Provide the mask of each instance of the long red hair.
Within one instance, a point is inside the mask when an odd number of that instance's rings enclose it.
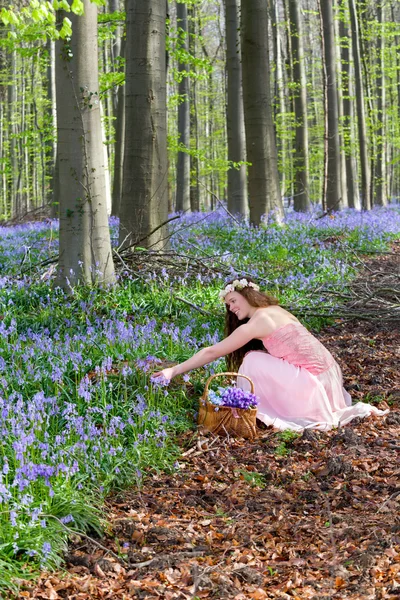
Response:
[[[266,307],[280,304],[277,299],[264,292],[258,291],[249,286],[239,289],[234,290],[243,296],[252,307]],[[237,372],[241,364],[246,353],[252,350],[265,350],[261,340],[253,339],[242,347],[231,353],[226,356],[226,363],[229,371]],[[239,320],[235,314],[229,310],[226,304],[225,329],[225,337],[229,336],[235,329],[241,325],[246,323],[249,319]],[[251,278],[246,277],[247,281],[255,282]],[[233,283],[233,280],[225,284]]]

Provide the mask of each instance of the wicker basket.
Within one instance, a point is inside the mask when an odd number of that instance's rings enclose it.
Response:
[[[222,376],[226,376],[243,377],[249,381],[251,386],[251,393],[254,393],[254,385],[251,379],[245,375],[231,372],[224,372],[211,375],[206,383],[203,394],[199,401],[198,428],[204,432],[210,432],[216,435],[241,437],[249,439],[253,439],[257,436],[256,423],[256,419],[257,409],[243,409],[219,406],[219,410],[215,410],[216,406],[208,401],[208,397],[209,385],[214,378]]]

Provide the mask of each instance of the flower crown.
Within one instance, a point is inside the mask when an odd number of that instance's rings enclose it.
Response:
[[[258,285],[244,278],[240,280],[235,280],[224,288],[224,290],[221,290],[219,294],[220,300],[224,301],[225,298],[228,293],[233,292],[237,289],[240,290],[246,287],[250,287],[257,291],[260,289]]]

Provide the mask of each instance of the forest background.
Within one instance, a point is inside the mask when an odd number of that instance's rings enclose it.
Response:
[[[0,461],[0,589],[31,598],[28,581],[40,570],[59,566],[74,531],[98,540],[106,527],[103,503],[112,489],[143,485],[143,476],[181,470],[178,435],[192,428],[197,399],[204,383],[204,370],[168,389],[154,385],[148,374],[166,357],[177,362],[221,338],[223,323],[217,292],[229,277],[252,276],[316,331],[324,324],[359,317],[374,322],[398,324],[398,278],[361,285],[356,280],[363,255],[390,252],[389,243],[399,237],[400,2],[310,0],[221,2],[193,0],[168,4],[163,0],[126,0],[126,5],[82,0],[0,4],[0,213],[4,227],[0,227],[0,390],[2,446]],[[397,384],[386,356],[386,387],[367,393],[360,383],[364,370],[346,373],[356,398],[395,405]],[[129,550],[113,542],[114,558],[124,564]],[[256,567],[267,577],[271,553]],[[205,371],[206,375],[225,367],[220,360]]]

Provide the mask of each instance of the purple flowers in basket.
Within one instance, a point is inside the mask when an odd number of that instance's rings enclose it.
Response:
[[[208,394],[208,401],[216,406],[215,410],[218,410],[220,406],[242,409],[247,409],[256,408],[259,401],[259,399],[255,394],[233,386],[225,388],[220,387],[217,392],[210,390]]]

